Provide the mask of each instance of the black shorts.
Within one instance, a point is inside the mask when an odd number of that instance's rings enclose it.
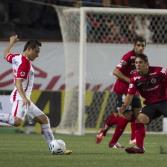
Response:
[[[142,107],[140,97],[138,96],[134,96],[132,100],[132,103],[131,104],[125,112],[130,111],[131,111],[135,108],[141,108]],[[117,95],[116,104],[116,110],[118,113],[118,110],[122,105],[124,102],[124,98],[125,100],[126,95]]]
[[[162,115],[166,117],[167,117],[167,101],[165,100],[166,101],[162,101],[158,103],[147,105],[143,107],[141,113],[143,113],[149,117],[150,121]]]

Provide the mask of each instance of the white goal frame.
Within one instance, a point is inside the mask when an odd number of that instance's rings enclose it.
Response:
[[[151,14],[162,15],[167,15],[167,10],[165,9],[147,9],[129,8],[110,8],[92,7],[82,7],[78,9],[74,8],[68,8],[67,7],[66,12],[75,11],[80,13],[80,26],[79,49],[79,86],[78,91],[79,89],[78,96],[79,99],[78,104],[78,118],[79,122],[78,126],[78,130],[76,133],[76,134],[81,135],[85,134],[84,118],[85,106],[85,101],[84,103],[85,95],[85,82],[86,84],[85,78],[86,74],[85,71],[85,65],[86,59],[85,52],[86,50],[85,45],[87,37],[86,26],[86,13],[89,12],[93,12],[104,13],[105,10],[105,13],[114,13],[125,14],[123,13],[130,14],[142,14],[147,15]]]

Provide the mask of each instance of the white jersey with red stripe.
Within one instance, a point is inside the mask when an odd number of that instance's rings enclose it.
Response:
[[[34,78],[34,70],[30,61],[24,55],[18,54],[8,54],[6,58],[7,61],[12,64],[13,71],[14,77],[14,83],[16,79],[23,79],[22,85],[24,90],[27,97],[28,98],[30,99],[31,93],[33,88]],[[22,100],[21,96],[20,96],[16,87],[15,85],[15,87],[11,94],[10,98],[11,102],[13,102],[17,100]]]

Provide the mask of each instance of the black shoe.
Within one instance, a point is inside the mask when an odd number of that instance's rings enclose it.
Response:
[[[126,152],[130,154],[143,154],[145,152],[144,148],[140,148],[135,146],[133,147],[129,147],[125,149]]]

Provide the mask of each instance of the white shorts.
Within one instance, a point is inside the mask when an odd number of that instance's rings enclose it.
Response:
[[[25,107],[24,105],[23,107],[23,101],[21,100],[19,100],[12,103],[12,112],[11,114],[16,117],[21,118],[23,120],[24,120],[26,115],[27,115],[32,119],[34,119],[36,117],[44,114],[32,101],[31,104],[27,110]]]

